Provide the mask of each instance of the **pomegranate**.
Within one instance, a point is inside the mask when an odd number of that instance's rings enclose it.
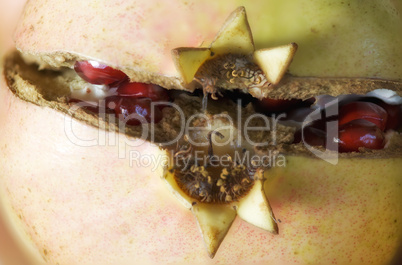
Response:
[[[221,89],[239,89],[256,97],[303,100],[325,94],[335,96],[352,92],[362,95],[381,86],[402,96],[400,53],[395,53],[400,46],[399,19],[389,4],[378,1],[366,5],[351,1],[329,4],[324,1],[259,1],[168,1],[164,2],[142,1],[64,1],[50,4],[47,0],[29,1],[14,38],[26,61],[14,53],[6,57],[0,89],[0,153],[0,194],[5,216],[20,233],[16,235],[34,255],[38,263],[59,264],[360,264],[392,264],[400,251],[402,235],[400,200],[401,136],[396,131],[388,137],[386,149],[339,154],[335,163],[324,151],[320,157],[301,144],[292,144],[293,130],[282,127],[263,115],[256,115],[256,120],[246,118],[254,111],[249,104],[236,113],[236,105],[220,97]],[[123,130],[84,111],[73,112],[68,103],[71,86],[83,84],[72,71],[75,61],[98,60],[128,76],[132,82],[155,85],[168,89],[187,91],[172,93],[172,101],[179,104],[185,116],[193,112],[203,117],[189,121],[187,126],[199,140],[217,143],[204,147],[209,160],[225,148],[217,148],[226,134],[208,127],[209,124],[228,126],[224,130],[240,135],[238,126],[266,121],[260,128],[277,126],[279,145],[259,146],[249,141],[245,146],[240,141],[229,141],[227,145],[264,154],[271,164],[246,179],[247,190],[239,183],[222,183],[235,172],[237,159],[227,159],[232,167],[217,178],[209,179],[207,173],[194,165],[190,173],[195,175],[191,187],[198,192],[195,201],[167,181],[164,160],[170,149],[160,149],[161,142],[172,135],[180,120],[172,108],[166,109],[160,122],[153,124],[158,139],[153,142],[138,137],[138,125]],[[142,106],[140,116],[152,118],[145,111],[152,98],[125,93],[108,98],[117,114],[136,113],[135,104]],[[279,60],[295,47],[295,41],[300,47],[286,75],[292,56],[276,61],[277,55],[267,57],[280,78],[271,78],[269,70],[260,68],[260,59],[273,52],[272,44],[281,44]],[[175,150],[173,158],[194,151],[191,137],[183,137],[168,146]],[[202,203],[209,198],[199,187],[207,182],[226,196],[217,203]],[[224,24],[224,18],[240,4],[246,5],[250,25],[245,15],[232,17]],[[191,92],[202,87],[208,101]],[[227,37],[233,41],[228,54],[223,53]],[[235,117],[232,124],[225,122],[225,115]],[[235,25],[236,34],[228,34],[231,25]],[[265,132],[257,132],[256,137],[268,137]],[[202,67],[182,68],[187,63]],[[262,228],[270,222],[271,233]],[[237,182],[245,178],[232,178]]]

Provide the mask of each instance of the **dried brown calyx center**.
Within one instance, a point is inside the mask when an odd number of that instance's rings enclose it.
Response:
[[[251,165],[245,165],[241,163],[241,157],[228,146],[220,146],[220,151],[225,150],[221,155],[215,154],[213,149],[217,147],[212,140],[212,134],[224,140],[225,135],[217,131],[210,131],[207,136],[209,144],[208,148],[196,147],[189,143],[175,153],[175,157],[177,162],[172,171],[174,178],[180,189],[192,198],[198,201],[206,203],[214,203],[222,204],[236,202],[241,198],[247,194],[254,184],[254,176],[257,169]],[[248,152],[244,148],[243,153]]]
[[[215,100],[216,98],[215,94],[218,93],[217,88],[219,87],[227,89],[249,88],[260,87],[265,85],[268,86],[269,84],[263,72],[258,65],[254,63],[251,55],[248,56],[239,54],[223,54],[208,60],[200,67],[195,76],[195,78],[202,86],[205,92],[210,93]]]
[[[243,165],[239,165],[233,162],[230,167],[216,167],[208,165],[197,165],[192,162],[191,166],[184,168],[178,168],[174,169],[174,173],[175,179],[179,187],[190,197],[204,203],[229,203],[239,201],[252,187],[254,183],[253,177],[255,172]]]

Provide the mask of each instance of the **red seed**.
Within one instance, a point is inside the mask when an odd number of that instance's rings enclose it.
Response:
[[[117,117],[121,120],[125,121],[127,125],[137,126],[142,124],[140,117],[144,117],[146,122],[151,123],[149,122],[158,123],[162,118],[162,114],[159,108],[156,107],[152,108],[151,105],[152,101],[150,99],[142,98],[125,97],[117,96],[106,97],[106,106],[109,108],[114,109],[116,117]]]
[[[121,96],[128,97],[126,96],[137,98],[149,98],[153,101],[168,101],[169,97],[167,91],[163,88],[157,85],[133,82],[125,82],[118,87],[117,92],[118,95]]]
[[[339,127],[339,137],[338,141],[339,145],[339,152],[348,152],[359,151],[359,147],[364,147],[370,149],[382,149],[385,144],[385,139],[383,131],[375,124],[369,121],[362,119],[357,119],[344,124]]]
[[[383,131],[385,130],[387,122],[388,114],[383,108],[376,104],[369,102],[363,102],[355,101],[357,102],[352,102],[344,105],[340,108],[339,113],[339,125],[342,125],[354,120],[363,119],[371,122],[375,124]]]
[[[121,82],[128,79],[127,75],[121,71],[97,62],[93,61],[77,61],[74,66],[74,68],[77,74],[86,81],[92,84],[109,85],[116,83]]]

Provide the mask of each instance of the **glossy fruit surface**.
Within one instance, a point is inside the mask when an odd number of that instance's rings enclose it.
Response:
[[[385,140],[384,133],[374,124],[366,120],[358,119],[360,120],[354,120],[350,122],[344,124],[339,127],[339,148],[341,152],[355,152],[359,151],[359,148],[378,149],[382,149],[385,144]]]
[[[151,105],[152,101],[146,98],[123,97],[119,96],[112,96],[105,99],[106,103],[106,107],[114,110],[116,117],[123,121],[128,125],[134,126],[150,122],[157,123],[162,119],[162,114],[158,108]]]
[[[121,96],[127,96],[137,98],[149,98],[153,101],[168,101],[169,97],[167,91],[158,85],[141,83],[133,82],[126,82],[120,85],[119,85],[117,90],[117,94]]]
[[[133,82],[128,82],[128,77],[122,72],[106,65],[93,61],[77,61],[74,68],[77,74],[86,81],[93,84],[98,84],[114,86],[117,95],[111,96],[105,98],[106,108],[101,110],[97,104],[87,104],[83,108],[93,113],[108,112],[113,111],[117,117],[128,125],[135,126],[150,122],[157,123],[163,118],[160,110],[164,107],[160,105],[156,108],[151,107],[151,103],[161,101],[166,102],[170,99],[167,91],[158,85]],[[83,101],[80,99],[70,98],[69,103],[78,103]]]
[[[122,71],[115,69],[111,67],[95,61],[77,61],[74,66],[74,68],[78,75],[86,81],[92,84],[106,85],[110,85],[114,83],[120,82],[129,79]]]
[[[339,114],[339,125],[342,125],[354,120],[363,119],[371,122],[375,124],[383,131],[384,131],[387,125],[388,114],[383,108],[378,105],[374,103],[368,102],[363,102],[358,101],[349,103],[340,107]]]

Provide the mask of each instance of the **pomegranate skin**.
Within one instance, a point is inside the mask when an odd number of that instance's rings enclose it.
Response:
[[[161,165],[154,167],[143,159],[142,166],[133,158],[131,167],[129,153],[158,158],[165,154],[158,147],[149,143],[143,143],[136,147],[128,146],[121,134],[115,145],[101,139],[112,139],[117,136],[76,121],[72,121],[72,128],[77,138],[94,141],[79,144],[71,140],[65,115],[49,108],[39,107],[16,98],[2,81],[0,93],[0,122],[3,126],[0,132],[0,191],[2,204],[8,208],[7,217],[21,233],[20,239],[35,249],[36,256],[41,257],[35,264],[103,264],[251,264],[328,264],[332,262],[340,264],[389,264],[398,251],[402,237],[402,217],[400,185],[402,158],[386,159],[341,159],[336,167],[316,158],[288,156],[285,168],[278,167],[268,171],[265,188],[279,223],[279,235],[272,235],[237,218],[213,260],[208,257],[196,223],[190,211],[184,208],[167,189],[161,178],[163,170]],[[119,158],[119,153],[126,154],[125,158]],[[132,145],[140,140],[130,139]]]
[[[338,2],[334,4],[330,1],[315,0],[261,1],[236,0],[206,1],[190,0],[186,1],[170,0],[154,2],[146,0],[137,0],[123,1],[119,0],[96,2],[76,0],[62,1],[55,4],[49,0],[29,1],[14,35],[17,47],[23,51],[32,54],[49,55],[48,59],[53,59],[54,63],[68,65],[72,55],[81,59],[97,58],[107,65],[121,70],[138,69],[141,73],[125,72],[134,81],[154,83],[166,87],[165,85],[180,86],[181,80],[176,82],[167,76],[179,76],[171,57],[171,50],[178,47],[197,47],[208,44],[212,41],[227,17],[237,6],[245,6],[255,44],[257,49],[294,42],[300,47],[289,70],[295,76],[348,77],[370,77],[400,80],[402,75],[401,54],[397,52],[402,43],[400,32],[402,25],[400,18],[397,14],[402,8],[395,2],[376,0],[370,5],[361,5],[359,1],[351,0]],[[68,53],[67,58],[60,57],[60,51]],[[149,76],[140,78],[146,72]],[[60,31],[60,24],[65,29]]]

